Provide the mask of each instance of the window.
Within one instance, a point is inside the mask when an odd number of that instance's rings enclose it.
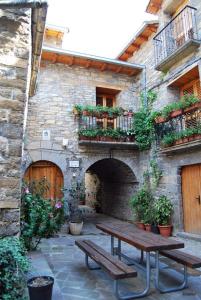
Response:
[[[120,90],[105,88],[101,87],[97,87],[96,90],[96,105],[98,105],[108,107],[115,107],[116,105],[116,97]],[[114,119],[110,119],[105,118],[101,119],[97,119],[97,125],[102,128],[116,128],[116,120]]]
[[[115,105],[115,96],[109,95],[102,95],[98,94],[96,98],[96,105],[98,105],[108,107],[114,107]],[[115,123],[113,119],[108,119],[105,118],[97,120],[97,124],[102,128],[109,128],[107,127],[113,128],[115,127]]]

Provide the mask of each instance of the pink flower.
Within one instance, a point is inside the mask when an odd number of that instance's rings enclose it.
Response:
[[[27,186],[25,189],[25,194],[29,194],[29,190]]]
[[[60,208],[62,207],[62,202],[60,201],[55,204],[55,208],[59,209]]]

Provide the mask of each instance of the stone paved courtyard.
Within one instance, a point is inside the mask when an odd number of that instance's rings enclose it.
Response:
[[[40,247],[42,252],[45,256],[54,275],[56,283],[60,290],[63,297],[56,297],[52,300],[87,300],[102,300],[111,300],[116,299],[113,293],[113,282],[107,274],[101,270],[90,271],[85,267],[84,253],[74,245],[75,239],[89,238],[104,248],[109,251],[110,249],[110,237],[104,234],[96,228],[94,224],[104,220],[105,221],[113,219],[102,215],[96,215],[98,216],[88,218],[85,222],[83,231],[81,236],[76,237],[69,234],[60,234],[56,237],[49,239],[43,241]],[[197,270],[189,270],[189,287],[183,291],[165,294],[161,294],[154,289],[153,278],[154,270],[152,270],[152,281],[150,295],[144,298],[148,300],[154,299],[169,300],[185,299],[188,300],[196,300],[201,299],[201,269]],[[182,279],[181,272],[181,266],[172,262],[165,258],[162,260],[162,267],[166,267],[163,272],[167,284],[176,283],[178,279]],[[138,291],[144,287],[144,273],[138,270],[138,278],[123,280],[121,286],[123,289]],[[197,255],[201,257],[201,242],[188,240],[184,240],[186,251]],[[140,252],[124,243],[122,245],[123,251],[134,257],[139,256]],[[178,272],[172,271],[167,268],[167,262],[175,267]],[[174,281],[167,275],[171,274]]]

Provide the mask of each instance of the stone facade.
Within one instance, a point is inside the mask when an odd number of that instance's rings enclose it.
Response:
[[[71,185],[73,180],[82,180],[86,171],[95,163],[108,158],[105,171],[112,166],[110,160],[111,156],[124,164],[125,169],[132,170],[136,177],[134,185],[141,180],[139,172],[137,172],[138,159],[139,151],[111,149],[111,147],[103,148],[95,148],[79,146],[78,141],[78,122],[73,114],[73,106],[78,103],[83,104],[96,104],[96,87],[103,87],[121,90],[116,99],[116,105],[121,106],[127,109],[131,108],[138,109],[138,101],[136,95],[137,88],[134,77],[78,67],[59,64],[53,64],[43,61],[40,73],[37,94],[29,99],[28,117],[26,131],[25,157],[27,162],[24,166],[25,170],[31,162],[42,160],[48,160],[58,165],[62,171],[64,176],[64,184],[68,189]],[[113,204],[111,214],[124,219],[128,216],[128,199],[131,193],[125,192],[122,187],[121,195],[122,199],[122,203],[119,207]],[[80,168],[69,168],[69,162],[72,158],[80,160]],[[50,130],[50,141],[42,141],[42,134],[43,130]],[[63,139],[68,139],[68,144],[66,148],[62,146]],[[105,191],[102,185],[101,191],[102,195]]]
[[[12,235],[19,232],[19,218],[21,175],[20,171],[22,147],[23,131],[24,109],[28,98],[27,93],[27,84],[29,76],[31,48],[31,9],[10,9],[6,10],[0,9],[0,97],[0,235]]]
[[[171,87],[167,85],[190,68],[197,64],[199,69],[201,79],[201,59],[201,47],[192,52],[187,56],[180,59],[165,73],[155,70],[155,66],[154,47],[153,38],[157,33],[151,36],[148,41],[144,43],[138,51],[134,53],[133,57],[130,58],[129,61],[146,65],[147,77],[147,88],[152,89],[157,92],[157,100],[154,104],[154,109],[160,109],[170,102],[178,101],[180,97],[179,89]],[[182,193],[181,186],[181,169],[183,166],[201,163],[201,151],[199,148],[195,149],[190,149],[186,148],[182,152],[164,155],[159,150],[158,155],[158,162],[160,167],[163,172],[163,176],[158,187],[157,194],[166,194],[171,199],[174,204],[174,214],[173,218],[174,229],[182,231],[184,230],[183,215]],[[158,33],[165,25],[170,20],[170,16],[163,12],[169,0],[162,1],[162,6],[158,13],[159,23]],[[196,8],[196,19],[199,39],[201,39],[201,2],[198,0],[190,1],[190,5]],[[140,165],[146,165],[152,154],[153,149],[146,155],[145,153],[141,153],[140,160]]]

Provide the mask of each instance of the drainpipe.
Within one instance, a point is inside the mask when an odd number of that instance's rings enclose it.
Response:
[[[143,87],[142,91],[143,89],[144,101],[144,107],[148,108],[146,107],[148,107],[147,96],[147,88],[146,84],[147,86],[146,71],[146,65],[143,65],[143,73],[142,71],[143,80],[142,78],[143,83]]]
[[[0,8],[4,9],[13,7],[16,8],[36,8],[47,7],[48,5],[48,4],[47,0],[13,0],[4,0],[0,1]]]

